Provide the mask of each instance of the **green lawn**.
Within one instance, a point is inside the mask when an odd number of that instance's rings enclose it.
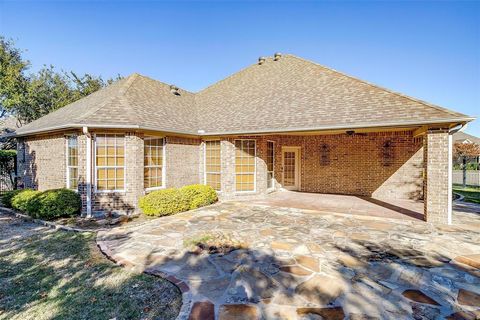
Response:
[[[95,244],[93,233],[74,233],[47,230],[33,225],[25,233],[27,223],[0,215],[0,319],[33,319],[37,320],[52,319],[175,319],[181,306],[181,295],[177,287],[165,280],[148,275],[130,272],[106,259],[99,251]]]
[[[456,193],[463,195],[465,198],[464,200],[468,202],[476,203],[480,203],[480,187],[468,187],[464,188],[460,185],[453,185],[453,191]]]

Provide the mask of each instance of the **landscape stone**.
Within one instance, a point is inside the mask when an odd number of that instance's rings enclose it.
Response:
[[[298,266],[282,266],[284,267],[280,267],[280,270],[284,272],[290,273],[299,276],[306,276],[312,274],[312,272],[302,267]]]
[[[445,318],[448,320],[476,320],[480,319],[480,311],[475,312],[465,311],[458,311]]]
[[[337,256],[338,261],[344,265],[344,266],[352,268],[363,267],[367,264],[366,263],[361,261],[355,257],[352,256],[344,253],[339,253]]]
[[[476,307],[480,307],[480,295],[465,289],[459,289],[459,290],[457,299],[458,303],[462,305]]]
[[[294,291],[301,296],[306,300],[312,303],[320,305],[327,305],[331,303],[336,299],[344,292],[345,286],[342,280],[326,276],[319,275],[315,275],[315,276],[300,284]]]
[[[474,254],[472,255],[468,255],[458,256],[454,259],[456,262],[464,264],[477,269],[480,269],[480,254]]]
[[[296,261],[302,266],[307,268],[311,270],[316,272],[320,271],[319,268],[319,264],[318,259],[309,256],[301,255],[299,256],[295,256]]]
[[[412,303],[412,314],[414,319],[417,320],[425,320],[438,319],[440,315],[440,310],[437,308],[431,307],[431,306],[414,303]]]
[[[471,317],[478,302],[478,292],[476,288],[480,287],[480,271],[460,258],[446,264],[455,257],[467,257],[472,261],[480,251],[480,228],[475,229],[477,217],[455,211],[454,220],[455,228],[441,231],[438,226],[411,219],[360,219],[347,214],[322,213],[292,208],[257,206],[254,201],[243,202],[231,201],[185,213],[150,220],[139,225],[130,222],[97,233],[97,244],[105,254],[118,263],[127,264],[136,270],[148,269],[149,273],[170,279],[184,292],[184,299],[193,298],[184,306],[198,310],[211,310],[209,306],[196,304],[209,299],[220,318],[221,306],[227,304],[248,306],[223,308],[223,317],[236,315],[245,318],[241,311],[254,310],[253,318],[262,316],[266,319],[325,319],[326,311],[330,314],[340,311],[325,310],[315,313],[297,314],[297,308],[332,309],[340,307],[346,319],[367,319],[377,317],[383,319],[440,319],[444,316]],[[188,253],[183,241],[213,232],[224,233],[249,246],[228,253],[210,254],[202,250],[194,254]],[[427,298],[417,294],[414,301],[401,295],[407,290],[420,290]],[[187,319],[192,309],[185,311]],[[360,302],[360,308],[353,308]]]
[[[297,310],[297,314],[301,316],[308,315],[317,315],[321,317],[323,318],[321,319],[338,320],[343,320],[345,316],[343,309],[340,307],[334,307],[332,308],[298,308]]]
[[[215,320],[215,318],[214,305],[209,301],[203,301],[201,302],[195,302],[193,306],[188,319],[191,320]]]
[[[272,249],[283,250],[288,251],[292,251],[294,247],[292,244],[284,242],[280,242],[274,241],[270,243]]]
[[[401,294],[405,297],[413,301],[426,304],[434,305],[438,305],[440,304],[422,292],[418,290],[406,290]]]
[[[224,305],[220,306],[219,313],[219,320],[255,320],[260,319],[259,311],[258,311],[257,307],[251,305],[239,304],[233,304],[229,305]]]

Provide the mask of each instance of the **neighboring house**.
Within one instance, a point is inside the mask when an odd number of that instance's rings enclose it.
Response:
[[[458,156],[453,156],[453,184],[464,184],[472,186],[480,186],[480,173],[478,168],[480,161],[480,154],[476,155],[478,156],[465,158]],[[480,138],[463,132],[458,132],[453,135],[453,139],[454,143],[459,143],[466,144],[471,143],[475,144],[480,145]]]
[[[0,119],[0,149],[15,149],[15,140],[7,136],[11,133],[14,133],[17,128],[17,120],[15,117],[11,116],[7,116]]]
[[[402,199],[425,199],[426,221],[448,223],[451,218],[451,178],[448,174],[452,159],[446,151],[451,149],[451,132],[474,118],[390,91],[294,56],[277,54],[272,58],[260,58],[259,62],[195,94],[137,74],[132,75],[101,90],[18,129],[16,133],[19,143],[18,167],[24,187],[43,189],[66,187],[78,190],[82,194],[84,212],[108,210],[136,211],[138,199],[151,190],[201,183],[213,186],[223,199],[265,194],[281,188],[309,192],[332,193]]]
[[[467,143],[474,143],[480,145],[480,138],[477,137],[463,132],[455,132],[457,133],[453,134],[453,140],[454,142]]]

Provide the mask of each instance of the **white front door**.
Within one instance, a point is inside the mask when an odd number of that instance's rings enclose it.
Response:
[[[283,177],[283,188],[290,190],[299,190],[300,186],[300,174],[299,170],[300,166],[300,147],[282,147],[282,155]]]

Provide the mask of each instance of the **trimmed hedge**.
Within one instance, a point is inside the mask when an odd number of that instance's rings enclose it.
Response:
[[[4,205],[25,213],[33,217],[48,220],[61,217],[70,217],[80,212],[81,208],[81,199],[79,194],[69,189],[54,189],[43,191],[43,192],[30,189],[23,190],[18,190],[10,191],[1,198]]]
[[[71,217],[80,212],[81,208],[81,199],[79,194],[71,190],[62,188],[63,189],[55,189],[47,190],[38,194],[29,201],[26,206],[26,212],[33,217],[49,220],[51,219],[63,217]]]
[[[2,204],[6,207],[8,208],[12,208],[12,201],[13,197],[23,191],[24,190],[17,189],[19,190],[13,190],[7,191],[2,195],[1,200]]]
[[[24,189],[13,197],[11,201],[12,205],[13,208],[22,212],[26,212],[28,203],[36,196],[41,193],[38,191],[30,189]]]
[[[169,215],[180,212],[185,211],[189,209],[189,204],[186,198],[180,193],[179,189],[171,188],[162,190],[154,191],[139,199],[139,206],[144,214],[154,216],[160,216]]]
[[[210,186],[200,185],[190,185],[177,189],[173,188],[155,191],[141,198],[138,205],[144,214],[152,216],[162,216],[169,215],[201,207],[215,202],[218,200],[216,192]]]
[[[211,204],[217,201],[218,197],[216,191],[210,186],[198,184],[190,185],[180,188],[180,192],[182,192],[184,196],[188,198],[190,205],[190,209],[194,209]]]

